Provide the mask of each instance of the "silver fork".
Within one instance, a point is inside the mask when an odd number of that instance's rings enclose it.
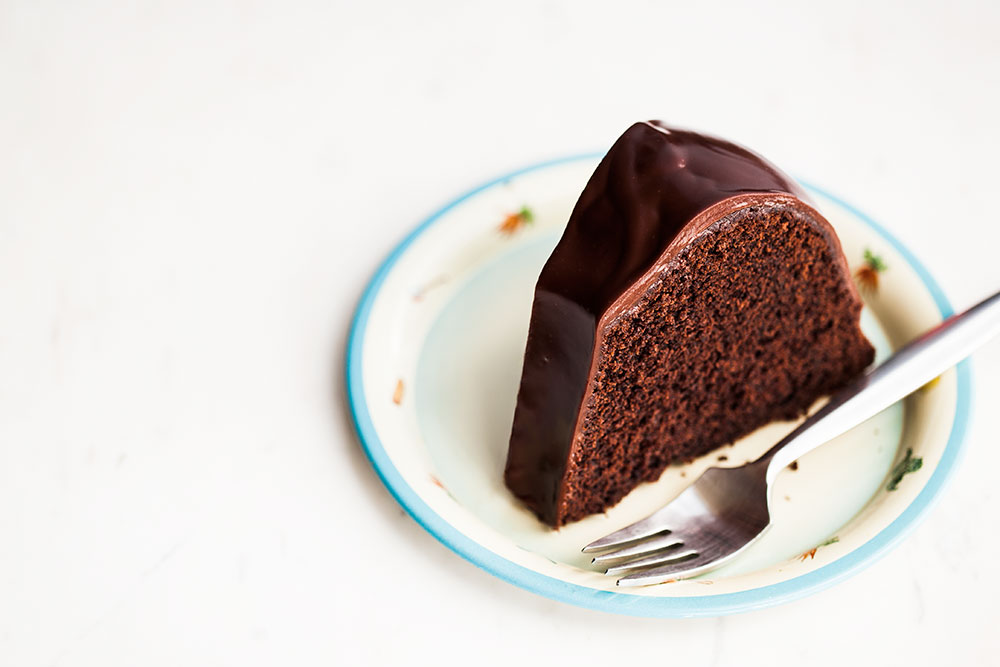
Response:
[[[904,347],[885,362],[869,371],[832,397],[828,403],[757,460],[735,468],[710,467],[694,483],[664,507],[648,517],[585,546],[583,552],[603,552],[592,561],[607,568],[607,574],[626,574],[617,581],[618,586],[641,586],[690,577],[715,569],[735,558],[764,534],[770,524],[769,506],[771,489],[779,473],[793,461],[873,416],[928,383],[1000,333],[1000,291],[961,314],[954,315]]]

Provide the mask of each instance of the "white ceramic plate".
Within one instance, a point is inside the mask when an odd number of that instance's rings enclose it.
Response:
[[[383,263],[360,301],[350,337],[347,362],[348,395],[359,436],[377,472],[395,497],[421,525],[458,553],[501,578],[551,598],[601,610],[645,616],[687,616],[731,613],[776,604],[814,592],[847,577],[894,546],[926,511],[952,469],[961,450],[970,399],[970,372],[964,364],[875,418],[801,459],[798,470],[782,473],[775,490],[774,527],[734,563],[700,578],[638,589],[616,589],[614,580],[595,571],[580,550],[584,544],[655,511],[724,454],[727,465],[739,465],[764,451],[795,425],[778,422],[688,465],[669,467],[658,482],[641,486],[608,512],[553,531],[536,520],[503,486],[502,475],[535,282],[599,156],[582,156],[541,164],[507,175],[461,196],[423,222]],[[811,187],[814,202],[836,228],[853,271],[862,268],[866,249],[880,256],[888,268],[878,275],[878,288],[867,290],[863,327],[882,357],[952,312],[932,278],[900,243],[859,211]],[[527,205],[535,220],[502,232],[502,222]],[[907,453],[922,466],[891,484]]]

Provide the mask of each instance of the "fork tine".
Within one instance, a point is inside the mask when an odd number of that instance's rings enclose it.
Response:
[[[664,553],[660,553],[634,561],[612,566],[607,569],[606,574],[614,575],[632,572],[638,569],[648,568],[649,566],[667,563],[674,564],[674,561],[690,561],[692,557],[699,555],[696,551],[688,549],[683,549]]]
[[[718,554],[711,554],[701,553],[696,558],[679,562],[673,562],[666,565],[648,570],[632,573],[618,579],[617,585],[623,587],[633,587],[657,584],[676,579],[688,578],[709,570],[714,569],[720,565],[720,561],[728,560],[728,557],[722,557]]]
[[[682,545],[683,541],[674,532],[666,535],[660,535],[624,548],[601,554],[593,558],[592,563],[597,564],[601,564],[611,561],[620,559],[646,555],[658,551],[673,547]]]
[[[659,511],[645,518],[597,540],[589,544],[582,549],[584,553],[611,548],[668,531],[663,524]]]

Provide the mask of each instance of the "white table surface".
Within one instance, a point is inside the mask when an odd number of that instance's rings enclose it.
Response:
[[[546,658],[569,664],[799,665],[996,664],[999,652],[997,550],[1000,342],[974,356],[976,403],[967,456],[937,508],[902,546],[858,576],[821,594],[781,607],[734,617],[680,621],[630,619],[551,602],[495,579],[447,550],[406,516],[380,484],[360,450],[344,410],[342,357],[348,323],[361,290],[383,256],[421,217],[462,189],[535,160],[607,147],[631,121],[653,117],[712,131],[756,148],[789,171],[846,197],[882,222],[921,257],[959,308],[1000,287],[996,193],[1000,147],[1000,4],[952,2],[873,9],[867,3],[835,2],[820,12],[796,2],[755,9],[650,3],[425,3],[257,2],[67,3],[14,1],[0,4],[0,531],[0,665],[144,665],[527,664]]]

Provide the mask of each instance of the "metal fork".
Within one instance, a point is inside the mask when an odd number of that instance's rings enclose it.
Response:
[[[772,486],[779,473],[793,461],[873,416],[928,383],[1000,333],[1000,291],[961,314],[954,315],[904,347],[878,367],[870,370],[832,397],[828,403],[758,459],[739,467],[727,468],[711,467],[670,503],[648,517],[585,546],[583,552],[602,552],[592,562],[607,567],[607,574],[626,574],[617,581],[618,586],[642,586],[690,577],[718,568],[738,556],[765,533],[770,524],[769,503]]]

